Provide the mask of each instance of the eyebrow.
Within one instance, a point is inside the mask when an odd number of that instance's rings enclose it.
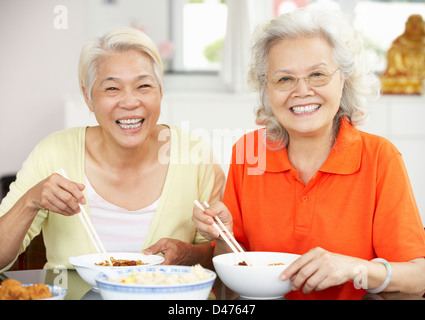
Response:
[[[136,81],[144,80],[145,79],[149,79],[153,81],[155,81],[155,79],[152,75],[148,74],[144,74],[140,75],[133,79]],[[108,81],[119,82],[121,81],[121,79],[117,77],[110,76],[101,81],[100,85],[104,84],[103,83]]]
[[[312,71],[316,69],[316,68],[323,67],[328,67],[328,64],[324,62],[320,62],[320,63],[315,64],[309,67],[310,70]],[[292,74],[292,70],[288,69],[277,69],[273,74],[283,73],[288,74]]]

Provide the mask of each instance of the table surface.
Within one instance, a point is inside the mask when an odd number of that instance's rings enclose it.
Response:
[[[27,284],[42,283],[50,285],[57,285],[67,289],[67,294],[64,300],[101,300],[102,298],[99,292],[92,289],[92,287],[83,280],[81,278],[75,270],[58,269],[54,270],[50,269],[38,269],[36,270],[6,271],[0,275],[0,282],[8,278],[17,280],[23,283]],[[366,300],[425,300],[425,299],[417,296],[400,293],[383,293],[379,294],[366,294],[360,298]],[[219,298],[228,300],[229,299],[236,299],[239,297],[236,296],[227,289]],[[214,295],[209,297],[215,299]]]

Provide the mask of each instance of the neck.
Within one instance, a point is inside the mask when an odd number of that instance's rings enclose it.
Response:
[[[333,147],[333,139],[332,134],[315,138],[290,137],[290,142],[287,149],[289,159],[294,168],[299,171],[299,176],[306,186],[308,182],[321,167],[328,157]]]
[[[97,141],[96,154],[95,158],[100,166],[104,168],[109,168],[114,171],[118,170],[122,172],[136,170],[146,166],[149,166],[158,161],[158,149],[159,151],[158,134],[159,128],[157,127],[146,140],[143,144],[135,148],[125,148],[112,143],[108,143],[106,137],[100,137]]]

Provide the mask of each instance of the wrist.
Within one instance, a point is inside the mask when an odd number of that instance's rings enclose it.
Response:
[[[41,208],[32,198],[32,197],[27,194],[25,194],[17,203],[20,207],[20,211],[24,213],[25,211],[25,216],[30,216],[32,220],[33,219],[34,219],[37,214],[40,210],[44,210],[44,208]]]
[[[226,242],[220,237],[215,239],[214,254],[214,256],[227,253],[232,252],[230,248]]]
[[[386,270],[386,276],[384,282],[380,285],[374,289],[368,289],[366,290],[370,293],[378,293],[384,291],[388,286],[391,280],[392,276],[392,269],[390,263],[384,259],[380,258],[377,258],[370,261],[373,262],[380,263],[384,265]]]

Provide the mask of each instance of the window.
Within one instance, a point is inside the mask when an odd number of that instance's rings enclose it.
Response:
[[[411,14],[421,14],[425,19],[425,4],[423,0],[350,0],[349,1],[337,0],[274,0],[274,12],[275,16],[315,2],[320,5],[326,5],[332,7],[338,7],[345,11],[354,15],[354,21],[357,28],[362,34],[364,39],[364,44],[367,51],[370,64],[378,74],[386,69],[386,54],[395,38],[404,33],[405,23]]]
[[[393,41],[404,32],[406,22],[409,16],[413,14],[421,14],[425,19],[425,4],[422,0],[422,3],[411,1],[364,1],[358,1],[355,11],[355,22],[358,29],[363,33],[365,46],[369,52],[369,56],[372,61],[371,65],[375,67],[375,72],[380,72],[385,71],[386,65],[386,54]]]
[[[171,8],[171,28],[172,40],[175,46],[175,50],[171,65],[168,69],[178,73],[188,73],[209,71],[216,75],[229,69],[225,62],[226,68],[222,70],[223,44],[227,30],[227,15],[240,13],[224,0],[169,0]],[[386,56],[392,42],[404,32],[405,23],[411,14],[421,14],[425,19],[425,4],[423,0],[400,0],[396,1],[386,0],[291,0],[258,0],[250,2],[249,8],[257,12],[270,7],[270,15],[276,16],[289,11],[312,4],[334,8],[339,8],[353,16],[356,27],[363,34],[364,42],[373,70],[378,73],[384,71],[386,67]],[[229,52],[226,52],[227,61],[229,61]],[[235,36],[231,32],[229,39]],[[232,56],[230,60],[240,58]],[[236,82],[232,78],[231,83]]]
[[[227,6],[225,0],[170,0],[172,8],[172,37],[177,49],[175,53],[172,65],[172,70],[179,72],[208,71],[217,71],[220,69],[221,51],[226,33],[227,17]]]

